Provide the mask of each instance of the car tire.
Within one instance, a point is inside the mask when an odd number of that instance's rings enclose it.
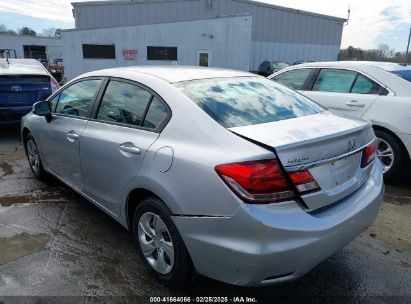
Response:
[[[397,139],[389,133],[379,130],[375,130],[375,133],[378,140],[377,147],[377,155],[380,159],[384,167],[384,180],[390,182],[388,181],[393,181],[398,178],[405,164],[406,160],[405,154],[401,145]]]
[[[171,287],[178,288],[185,288],[190,286],[195,272],[191,259],[183,241],[178,231],[171,218],[171,213],[161,200],[153,197],[145,199],[139,203],[134,213],[133,220],[133,233],[138,253],[146,265],[162,283]],[[172,247],[174,257],[166,255]],[[165,265],[165,267],[160,267],[160,265]]]
[[[47,176],[47,174],[43,167],[39,151],[35,140],[33,136],[32,136],[30,132],[26,137],[25,140],[25,150],[26,154],[29,164],[30,168],[36,177],[36,178],[41,180],[45,180]]]

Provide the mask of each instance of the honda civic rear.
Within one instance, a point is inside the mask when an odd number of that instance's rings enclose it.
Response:
[[[384,190],[381,165],[375,156],[375,136],[369,122],[335,116],[299,94],[277,85],[273,86],[264,80],[237,78],[233,79],[211,79],[181,83],[176,85],[211,117],[236,136],[271,152],[271,157],[241,161],[220,163],[215,166],[215,175],[225,187],[239,207],[233,216],[205,217],[174,216],[174,221],[180,232],[198,272],[202,274],[231,284],[253,286],[278,283],[295,279],[302,276],[319,263],[345,246],[369,226],[376,218],[383,198]]]

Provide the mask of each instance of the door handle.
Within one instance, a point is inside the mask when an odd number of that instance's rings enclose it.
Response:
[[[120,146],[120,151],[131,154],[137,155],[141,154],[141,149],[135,146],[134,144],[130,143],[125,143],[121,145]]]
[[[75,131],[71,130],[73,131],[69,131],[67,134],[67,139],[71,142],[72,142],[79,139],[79,136]]]
[[[364,103],[360,103],[356,100],[353,100],[346,103],[347,106],[356,107],[365,107],[365,104]]]

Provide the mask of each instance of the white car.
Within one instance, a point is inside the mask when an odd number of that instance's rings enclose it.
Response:
[[[343,61],[339,62],[321,62],[301,64],[283,69],[272,75],[268,78],[285,85],[299,92],[329,109],[337,114],[365,119],[371,121],[376,135],[379,140],[377,153],[384,166],[384,173],[386,180],[391,180],[397,176],[410,159],[411,147],[411,66],[404,66],[395,63],[377,62]]]

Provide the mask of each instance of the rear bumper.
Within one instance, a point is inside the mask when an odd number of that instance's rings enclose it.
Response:
[[[22,117],[28,113],[32,110],[32,106],[23,106],[21,107],[14,107],[0,108],[0,125],[11,124],[16,124],[20,123]]]
[[[379,162],[375,162],[371,171],[370,178],[358,191],[342,201],[318,213],[310,214],[301,209],[295,202],[265,205],[244,205],[231,217],[187,217],[177,216],[173,218],[190,254],[197,271],[201,274],[231,284],[249,286],[255,286],[273,284],[293,280],[302,276],[322,261],[339,250],[351,241],[369,226],[376,218],[383,200],[384,186],[381,166]]]

